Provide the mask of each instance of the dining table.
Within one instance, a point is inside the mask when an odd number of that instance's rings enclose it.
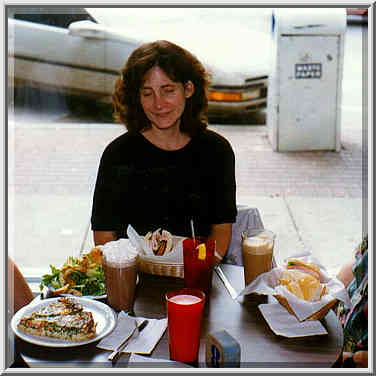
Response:
[[[198,363],[196,367],[201,368],[211,366],[206,361],[206,348],[210,334],[224,330],[240,345],[240,368],[330,368],[342,354],[343,342],[343,334],[341,325],[334,311],[330,310],[321,321],[328,334],[293,338],[277,335],[272,331],[259,309],[257,305],[277,302],[272,296],[252,294],[234,298],[244,287],[244,266],[225,264],[220,264],[218,270],[213,274],[212,287],[207,297],[203,313]],[[110,352],[97,347],[98,341],[83,345],[66,348],[52,348],[41,346],[16,338],[16,350],[28,367],[64,367],[75,368],[94,367],[105,368],[132,367],[129,353],[122,353],[116,362],[112,362],[107,359]],[[158,319],[167,317],[165,297],[166,292],[173,289],[184,287],[184,279],[180,278],[143,273],[139,273],[139,280],[136,290],[134,305],[134,316]],[[166,330],[150,355],[146,356],[147,361],[137,365],[148,368],[170,367],[169,356],[168,330]],[[219,272],[228,280],[227,288]],[[105,298],[102,303],[107,304]]]

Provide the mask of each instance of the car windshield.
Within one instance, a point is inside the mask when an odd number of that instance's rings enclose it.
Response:
[[[169,40],[179,45],[184,45],[193,53],[209,66],[215,65],[217,70],[235,72],[242,72],[249,76],[250,63],[249,65],[251,51],[263,51],[261,55],[252,53],[252,69],[261,70],[269,65],[270,53],[270,42],[271,18],[272,8],[175,8],[84,8],[88,13],[99,23],[124,35],[130,35],[144,41],[157,40]],[[226,53],[221,53],[225,45]],[[248,49],[243,48],[248,45]]]
[[[9,12],[9,17],[14,19],[26,21],[45,25],[59,27],[64,28],[68,28],[71,23],[76,21],[89,20],[96,23],[95,19],[82,8],[53,8],[49,9],[43,8],[21,8],[19,9],[15,9],[14,12]]]
[[[128,28],[152,29],[152,26],[157,27],[169,27],[172,25],[184,27],[190,26],[195,27],[204,27],[210,25],[214,34],[216,25],[220,30],[225,26],[231,26],[236,27],[240,25],[250,29],[268,32],[269,22],[271,18],[272,8],[225,8],[182,8],[176,7],[174,8],[85,8],[88,13],[99,22],[107,26],[121,29]]]

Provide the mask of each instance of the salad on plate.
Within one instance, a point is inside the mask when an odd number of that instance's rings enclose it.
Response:
[[[103,257],[102,250],[98,247],[93,247],[89,253],[83,254],[77,257],[69,256],[61,268],[58,268],[53,265],[50,265],[51,273],[43,275],[39,290],[42,290],[46,286],[53,290],[54,295],[70,295],[86,297],[97,297],[106,295],[105,277],[103,267]]]

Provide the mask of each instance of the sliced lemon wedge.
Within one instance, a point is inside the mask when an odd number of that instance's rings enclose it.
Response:
[[[206,257],[206,248],[205,243],[201,243],[203,244],[200,244],[195,248],[198,249],[198,259],[204,260]]]

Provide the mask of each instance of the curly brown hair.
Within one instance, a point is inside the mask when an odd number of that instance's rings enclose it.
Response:
[[[193,54],[181,47],[168,41],[161,40],[142,45],[132,52],[125,65],[120,71],[120,75],[115,84],[115,91],[113,95],[114,119],[119,122],[124,124],[129,131],[135,132],[147,129],[151,127],[150,121],[146,116],[142,107],[140,99],[140,91],[145,73],[154,66],[161,68],[171,80],[184,84],[190,81],[194,84],[194,92],[192,96],[186,100],[185,108],[181,119],[180,130],[192,136],[201,130],[207,128],[207,115],[208,103],[207,94],[210,82],[210,76],[202,64]]]

